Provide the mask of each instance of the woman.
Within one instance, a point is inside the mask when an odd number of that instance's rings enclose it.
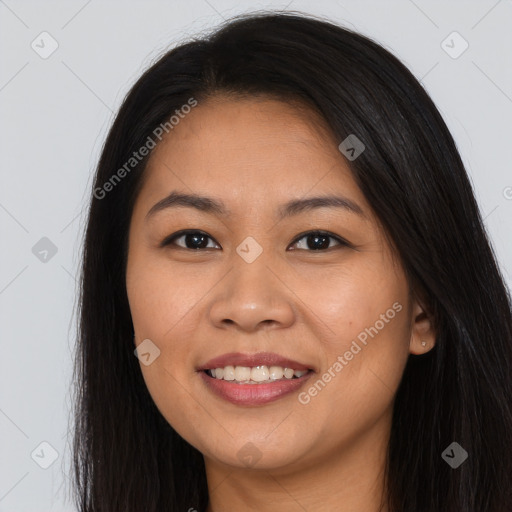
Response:
[[[77,502],[81,511],[161,511],[299,510],[407,512],[502,512],[510,506],[512,435],[512,325],[510,301],[489,242],[462,162],[446,125],[424,89],[397,58],[368,38],[320,19],[298,14],[258,13],[232,20],[209,36],[171,49],[146,71],[129,92],[108,135],[96,173],[83,253],[74,455]]]

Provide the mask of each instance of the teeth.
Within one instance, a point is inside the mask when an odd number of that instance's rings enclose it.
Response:
[[[294,374],[294,370],[289,368],[285,368],[284,371],[284,377],[288,379],[289,379],[293,378]]]
[[[224,380],[230,381],[235,380],[235,371],[233,366],[226,366],[224,369],[224,374],[223,376]]]
[[[251,368],[247,367],[240,366],[236,366],[234,371],[235,375],[235,380],[240,381],[246,381],[251,379]]]
[[[269,370],[271,380],[272,379],[277,380],[281,379],[284,375],[284,371],[282,367],[276,366],[271,366]]]
[[[223,368],[219,368],[208,370],[208,373],[213,377],[220,380],[235,381],[240,383],[253,384],[264,382],[271,382],[276,380],[298,378],[306,374],[308,371],[295,370],[278,366],[273,366],[269,367],[264,365],[255,367],[233,366],[229,365]]]
[[[267,366],[257,366],[259,367],[255,367],[250,370],[250,378],[252,381],[261,382],[268,380],[269,380],[269,370]]]

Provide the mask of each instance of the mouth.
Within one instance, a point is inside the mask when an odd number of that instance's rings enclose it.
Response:
[[[270,353],[262,353],[251,355],[236,353],[218,357],[206,363],[197,370],[208,390],[221,398],[237,405],[254,406],[266,404],[277,400],[299,390],[315,372],[315,370],[301,363]]]
[[[236,366],[229,365],[213,369],[202,370],[210,377],[218,380],[222,380],[242,385],[256,385],[265,383],[269,383],[277,381],[285,381],[299,379],[312,370],[296,370],[292,368],[277,366],[269,366],[263,365],[251,367],[243,366]]]

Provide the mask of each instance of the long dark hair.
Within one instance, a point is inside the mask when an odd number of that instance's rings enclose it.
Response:
[[[142,184],[147,155],[131,169],[125,164],[173,113],[194,98],[199,103],[216,94],[266,95],[286,101],[299,100],[322,115],[339,141],[354,133],[367,147],[357,159],[349,163],[353,176],[398,252],[411,286],[432,314],[437,335],[435,348],[423,356],[410,356],[395,401],[386,477],[389,510],[404,512],[504,512],[512,504],[512,324],[511,303],[462,162],[447,126],[423,87],[397,58],[369,38],[324,20],[299,13],[260,12],[237,17],[209,35],[184,44],[165,53],[138,80],[126,96],[106,139],[95,177],[84,244],[79,311],[80,318],[76,363],[75,431],[73,449],[75,499],[81,512],[147,512],[204,510],[209,500],[202,454],[178,435],[158,411],[145,385],[134,349],[132,324],[125,283],[128,229],[134,201]],[[468,452],[468,460],[454,470],[441,455],[455,441]],[[125,165],[122,179],[112,178]]]

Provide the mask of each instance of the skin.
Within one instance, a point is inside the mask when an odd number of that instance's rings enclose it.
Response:
[[[398,258],[394,258],[375,215],[356,184],[336,140],[316,114],[298,105],[261,97],[239,99],[217,96],[195,106],[154,150],[131,218],[126,282],[137,345],[148,338],[162,351],[151,365],[140,365],[146,385],[159,410],[176,431],[204,455],[210,499],[207,512],[320,510],[346,512],[357,510],[390,512],[381,504],[385,455],[389,439],[393,401],[409,354],[422,354],[433,348],[436,334],[420,303],[414,298]],[[195,368],[226,352],[275,352],[317,369],[304,392],[350,349],[352,341],[398,302],[403,308],[354,356],[306,405],[298,400],[298,392],[261,406],[237,406],[208,391]],[[146,218],[149,209],[173,190],[220,198],[233,213],[225,217],[184,207],[170,208]],[[341,195],[360,205],[364,217],[341,208],[321,207],[278,221],[275,210],[287,200],[329,194]],[[180,237],[167,247],[158,246],[163,239],[183,229],[197,229],[207,234],[208,249],[186,249],[186,238]],[[256,260],[248,264],[235,250],[250,235],[264,250]],[[347,247],[330,238],[308,244],[307,236],[296,241],[298,234],[308,231],[328,230],[352,244]],[[258,461],[252,466],[237,456],[248,442]]]

